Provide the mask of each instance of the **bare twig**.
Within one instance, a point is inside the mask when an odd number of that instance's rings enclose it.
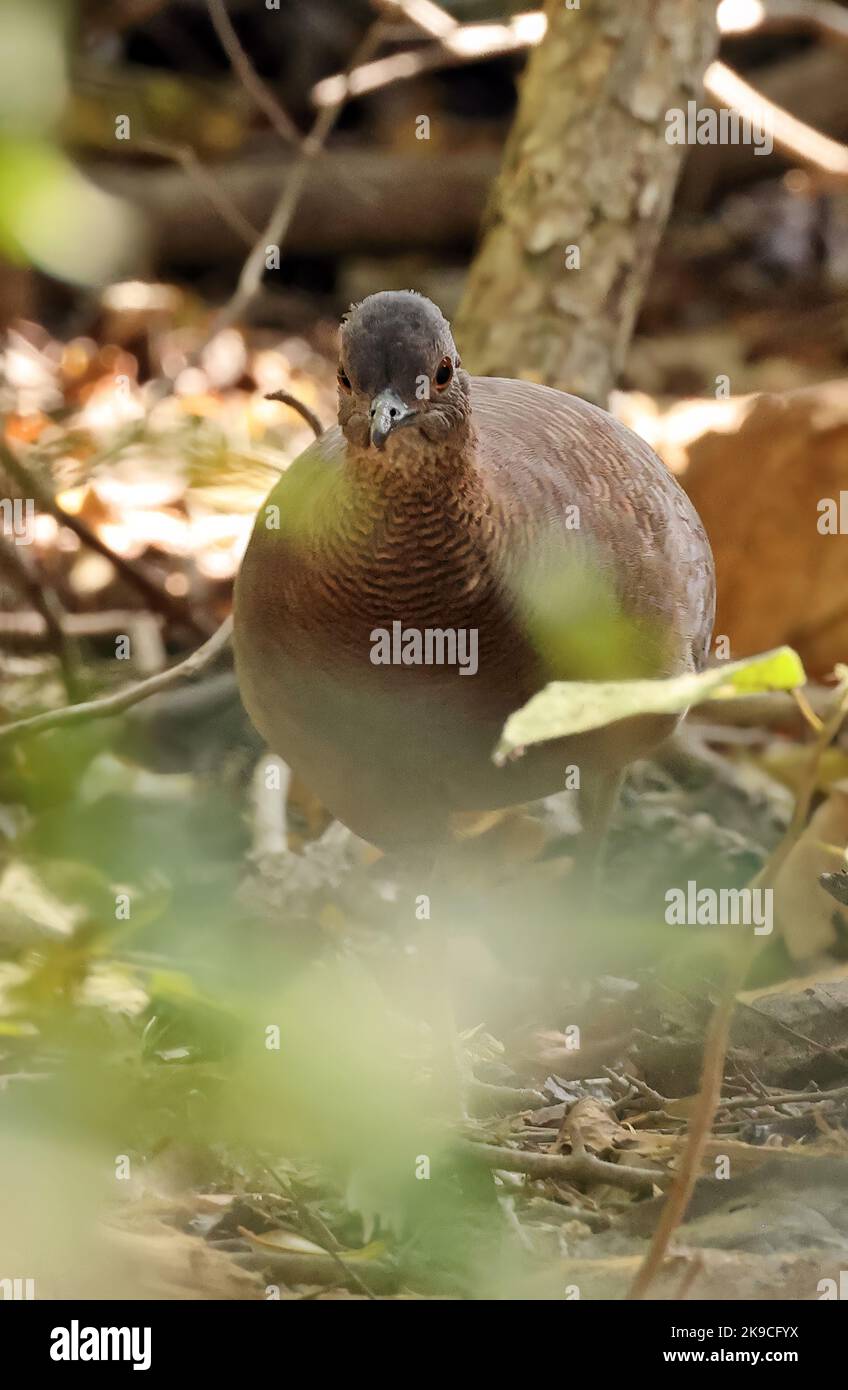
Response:
[[[748,943],[743,966],[741,961],[730,971],[724,991],[713,1017],[706,1037],[702,1079],[679,1168],[664,1205],[648,1251],[628,1294],[628,1299],[635,1300],[643,1297],[664,1262],[672,1236],[685,1215],[699,1174],[704,1150],[710,1133],[721,1091],[724,1063],[737,990],[745,976],[755,947]]]
[[[145,699],[199,674],[216,658],[229,641],[232,629],[232,618],[228,617],[207,642],[179,664],[112,694],[54,711],[50,711],[0,727],[0,746],[57,727],[65,727],[119,714]]]
[[[784,1020],[760,1010],[753,1004],[745,1000],[737,1000],[739,1006],[755,1016],[760,1023],[768,1027],[773,1027],[805,1045],[821,1055],[829,1056],[844,1069],[848,1061],[846,1054],[848,1043],[844,1044],[841,1051],[820,1042],[804,1034]]]
[[[848,1098],[848,1085],[827,1091],[799,1091],[778,1093],[762,1097],[736,1096],[719,1101],[719,1109],[723,1110],[740,1109],[761,1110],[785,1104],[806,1102],[819,1103],[826,1101],[834,1102]]]
[[[291,1184],[286,1184],[273,1167],[263,1163],[264,1169],[293,1204],[301,1219],[313,1232],[325,1247],[327,1253],[337,1265],[347,1281],[351,1282],[367,1299],[375,1300],[375,1295],[363,1281],[356,1270],[351,1269],[339,1252],[339,1243],[330,1229],[318,1214],[300,1201]]]
[[[627,1073],[620,1075],[605,1065],[602,1070],[609,1078],[618,1084],[625,1093],[622,1097],[615,1101],[612,1107],[613,1113],[617,1113],[640,1099],[647,1102],[649,1107],[654,1110],[664,1111],[670,1102],[668,1098],[663,1096],[643,1081]]]
[[[815,711],[802,688],[796,688],[791,692],[802,715],[813,731],[817,733],[821,730],[823,721]]]
[[[203,194],[231,231],[249,246],[253,245],[259,233],[197,156],[190,146],[152,138],[143,138],[136,142],[137,148],[170,160],[180,166],[189,178]]]
[[[777,147],[812,173],[820,185],[842,188],[848,181],[848,147],[817,131],[765,96],[723,63],[717,61],[710,64],[704,76],[704,90],[722,105],[730,107],[769,130]]]
[[[755,5],[737,0],[722,0],[717,10],[717,21],[720,33],[727,36],[756,32],[769,32],[804,29],[809,29],[828,41],[848,43],[848,13],[832,0],[761,0]]]
[[[398,10],[439,41],[421,48],[408,49],[318,81],[312,92],[313,101],[320,106],[336,101],[341,92],[345,98],[362,95],[431,70],[481,60],[535,46],[543,40],[547,27],[546,15],[540,10],[523,12],[499,23],[446,24],[433,18],[430,12],[441,9],[425,0],[377,0],[384,5]],[[812,29],[826,39],[848,43],[848,16],[840,6],[824,0],[763,0],[755,7],[748,5],[743,10],[729,0],[719,6],[717,18],[719,33],[728,35],[778,29]]]
[[[378,90],[400,80],[407,80],[425,72],[482,60],[528,48],[540,42],[546,30],[546,17],[540,10],[519,15],[502,23],[477,23],[457,26],[433,43],[420,48],[405,50],[374,61],[362,61],[350,67],[347,73],[336,73],[320,81],[313,87],[311,95],[316,107],[331,105]]]
[[[259,290],[266,263],[266,249],[269,245],[279,247],[283,242],[302,193],[311,164],[323,149],[344,100],[343,93],[339,100],[321,109],[308,135],[302,140],[299,157],[290,172],[262,233],[244,264],[234,293],[216,317],[209,334],[209,338],[241,317]],[[378,23],[371,28],[358,46],[351,61],[352,65],[361,63],[374,49],[381,39],[383,26]]]
[[[154,610],[162,613],[174,623],[203,637],[210,635],[208,626],[195,617],[186,605],[162,588],[124,557],[114,553],[80,518],[64,510],[51,493],[32,475],[27,467],[4,443],[0,442],[0,469],[6,472],[26,497],[32,498],[40,510],[52,514],[60,524],[73,531],[86,546],[106,558],[132,587],[141,594]]]
[[[350,67],[346,74],[337,73],[316,83],[311,95],[316,106],[330,106],[436,69],[477,61],[535,46],[542,41],[548,25],[543,11],[528,11],[502,23],[446,24],[434,21],[429,11],[441,8],[429,4],[429,0],[381,0],[406,14],[420,27],[437,38],[437,42]],[[841,188],[848,179],[848,149],[802,121],[767,98],[722,62],[715,62],[706,70],[704,88],[717,102],[759,120],[767,120],[777,146],[827,184]],[[811,27],[827,38],[848,41],[848,16],[836,4],[805,2],[759,4],[756,19],[741,15],[729,1],[719,8],[719,29],[722,34],[780,27]]]
[[[725,983],[706,1037],[701,1085],[691,1117],[687,1139],[678,1170],[647,1253],[628,1295],[631,1300],[643,1297],[661,1268],[674,1232],[684,1217],[697,1181],[706,1147],[720,1100],[724,1067],[737,995],[762,942],[751,936],[729,961]],[[843,679],[828,715],[811,748],[808,765],[801,780],[791,822],[783,838],[763,868],[752,881],[752,887],[765,888],[771,886],[806,823],[816,786],[820,760],[841,726],[848,710],[848,679]]]
[[[105,32],[118,33],[124,30],[144,23],[167,5],[170,0],[122,0],[116,5],[114,0],[105,0],[91,13],[87,10],[83,17],[84,29],[92,33]]]
[[[279,401],[295,410],[303,418],[313,431],[317,439],[325,432],[324,427],[315,413],[304,403],[291,393],[282,389],[266,395],[265,399]]]
[[[206,0],[210,17],[217,36],[245,90],[254,102],[263,112],[280,137],[288,144],[300,142],[300,133],[291,118],[256,71],[235,32],[223,0]]]
[[[81,688],[79,678],[79,657],[75,642],[68,634],[64,621],[65,615],[53,588],[38,578],[15,545],[0,536],[0,570],[5,571],[13,583],[32,603],[40,617],[50,645],[59,659],[67,698],[72,701],[79,698]]]
[[[830,711],[825,717],[812,745],[807,765],[801,776],[790,823],[784,836],[771,856],[752,882],[752,887],[765,887],[773,885],[778,873],[803,830],[809,815],[810,808],[817,786],[820,760],[840,729],[848,711],[848,675],[835,690]]]
[[[668,1180],[664,1172],[632,1167],[606,1161],[586,1152],[564,1156],[547,1153],[536,1153],[461,1140],[461,1151],[490,1169],[523,1173],[532,1179],[563,1179],[569,1181],[605,1183],[640,1192],[651,1189],[652,1185],[664,1186]]]
[[[430,0],[371,0],[377,8],[388,13],[403,16],[427,34],[438,39],[445,38],[458,27],[458,21],[439,5]]]

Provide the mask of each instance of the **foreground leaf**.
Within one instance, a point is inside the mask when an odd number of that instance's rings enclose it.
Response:
[[[691,706],[704,701],[774,690],[787,690],[803,685],[806,678],[800,659],[790,647],[782,647],[766,653],[699,673],[690,673],[666,679],[611,682],[552,682],[508,718],[493,759],[500,765],[530,745],[599,728],[625,718],[646,714],[681,713]]]

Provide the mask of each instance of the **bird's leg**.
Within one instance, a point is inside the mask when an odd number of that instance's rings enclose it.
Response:
[[[612,770],[593,768],[585,777],[579,793],[579,810],[582,827],[582,832],[579,843],[579,859],[576,872],[577,880],[592,897],[598,888],[609,821],[615,806],[622,779],[622,772],[619,767]]]

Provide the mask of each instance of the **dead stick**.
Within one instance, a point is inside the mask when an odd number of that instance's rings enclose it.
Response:
[[[291,118],[256,71],[239,40],[222,0],[206,0],[210,16],[218,38],[245,90],[257,106],[262,110],[277,133],[286,143],[300,143],[300,133]]]
[[[737,994],[761,945],[760,940],[751,940],[730,962],[726,982],[706,1037],[701,1087],[696,1100],[680,1165],[649,1248],[628,1295],[629,1300],[642,1298],[662,1266],[673,1234],[683,1219],[699,1175],[704,1154],[720,1099],[725,1060]],[[754,878],[750,887],[770,887],[806,823],[816,786],[820,759],[841,726],[848,708],[848,673],[842,668],[839,672],[842,682],[836,693],[833,706],[812,746],[809,761],[800,785],[792,819],[785,835],[764,867]]]
[[[216,316],[206,341],[241,317],[259,291],[266,263],[266,247],[271,246],[281,247],[297,207],[312,163],[322,151],[345,99],[343,92],[337,100],[320,109],[310,133],[301,142],[299,156],[278,197],[265,227],[243,265],[235,291]],[[381,39],[383,26],[379,23],[371,27],[351,58],[351,66],[361,62],[370,55]]]
[[[14,544],[0,537],[0,570],[4,570],[22,593],[30,599],[43,623],[50,645],[58,657],[61,668],[67,698],[72,701],[80,698],[81,690],[79,678],[79,655],[75,643],[66,630],[64,611],[54,589],[38,579]]]
[[[248,246],[252,246],[259,234],[257,230],[244,215],[215,177],[210,172],[190,146],[153,138],[143,138],[135,142],[137,148],[173,162],[183,170],[189,180],[194,183],[230,230]]]
[[[469,1141],[461,1141],[461,1151],[490,1169],[523,1173],[532,1179],[559,1179],[610,1184],[632,1191],[644,1192],[654,1185],[663,1186],[668,1179],[663,1172],[632,1167],[606,1161],[586,1152],[569,1155],[556,1155],[548,1153],[533,1153]]]
[[[720,1110],[741,1109],[759,1110],[772,1108],[776,1106],[791,1103],[835,1101],[848,1098],[848,1085],[834,1089],[822,1091],[800,1091],[779,1093],[762,1097],[738,1096],[722,1100],[719,1106]]]

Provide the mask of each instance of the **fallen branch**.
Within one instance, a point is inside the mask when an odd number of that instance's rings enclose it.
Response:
[[[421,148],[412,153],[341,146],[325,151],[320,159],[312,162],[286,237],[287,251],[322,255],[467,248],[475,237],[499,158],[498,150],[484,147],[439,151],[437,158]],[[134,205],[152,229],[155,255],[172,264],[206,264],[243,255],[243,237],[208,210],[207,200],[198,198],[195,184],[178,168],[115,162],[87,164],[86,171],[100,187]],[[298,159],[290,152],[266,151],[214,164],[216,181],[224,195],[249,223],[259,226],[268,220],[282,183],[292,176]]]
[[[663,1172],[608,1162],[586,1152],[569,1155],[555,1155],[547,1153],[533,1153],[518,1149],[505,1148],[467,1140],[459,1142],[463,1153],[490,1169],[523,1173],[533,1179],[550,1179],[615,1185],[634,1192],[650,1191],[654,1185],[662,1187],[669,1181]]]
[[[848,1086],[822,1091],[790,1091],[762,1097],[736,1096],[719,1101],[719,1110],[739,1109],[756,1110],[766,1109],[785,1104],[796,1104],[805,1102],[818,1103],[826,1101],[834,1102],[848,1098]]]

